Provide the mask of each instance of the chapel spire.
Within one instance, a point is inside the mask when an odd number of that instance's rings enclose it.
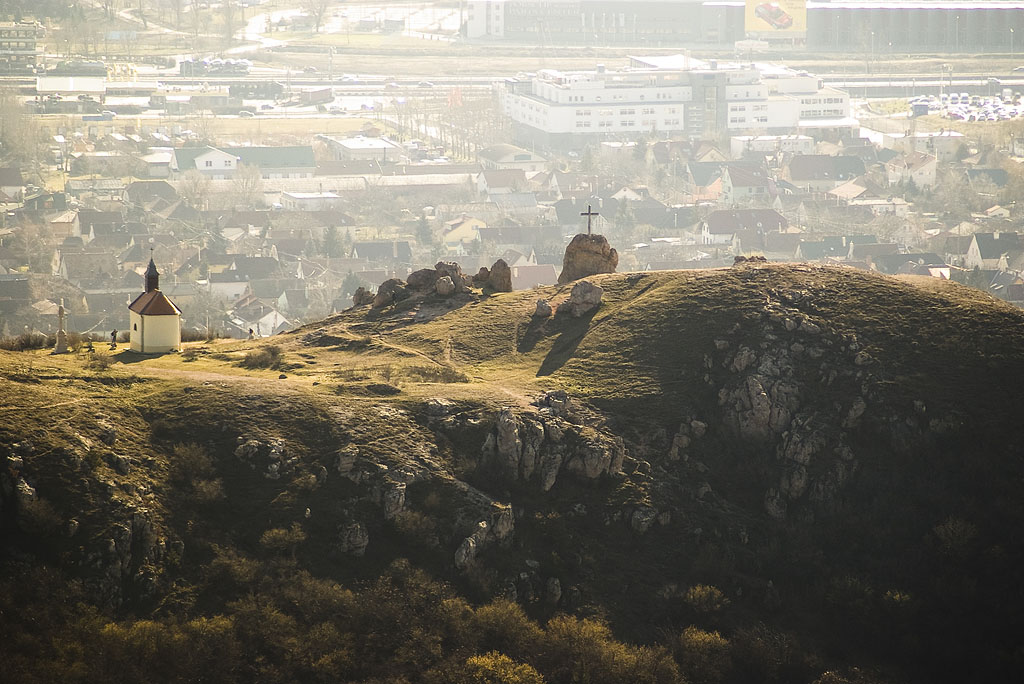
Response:
[[[145,276],[145,291],[148,292],[159,289],[159,275],[152,256],[151,257]]]

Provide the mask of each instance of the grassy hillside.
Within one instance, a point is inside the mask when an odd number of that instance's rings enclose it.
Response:
[[[360,307],[271,340],[191,345],[181,354],[147,359],[121,350],[54,356],[42,352],[0,352],[0,437],[4,632],[22,635],[0,646],[0,655],[22,681],[197,680],[220,651],[216,681],[950,681],[967,676],[997,679],[1019,668],[1022,436],[1015,403],[1024,375],[1024,314],[971,289],[927,279],[896,279],[848,269],[752,264],[724,270],[605,275],[589,279],[605,289],[601,307],[581,317],[532,318],[537,298],[561,302],[569,286],[511,293],[413,297],[379,311]]]

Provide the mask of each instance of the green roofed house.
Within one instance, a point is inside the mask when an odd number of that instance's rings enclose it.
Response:
[[[296,178],[312,178],[317,168],[312,146],[250,147],[232,147],[218,148],[206,146],[202,147],[175,149],[170,167],[172,178],[179,178],[188,171],[194,169],[215,180],[228,179],[232,178],[239,165],[259,168],[263,179]]]

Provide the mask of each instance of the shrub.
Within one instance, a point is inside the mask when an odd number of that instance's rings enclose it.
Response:
[[[679,639],[680,663],[685,674],[691,681],[711,683],[725,681],[731,666],[729,641],[721,636],[718,631],[706,631],[690,625],[684,630]]]
[[[306,539],[306,534],[298,523],[293,523],[289,529],[279,528],[273,528],[264,532],[260,539],[260,544],[269,551],[281,554],[287,551],[294,558],[296,547]]]
[[[9,337],[0,337],[0,349],[8,351],[22,351],[36,349],[41,349],[55,344],[56,338],[37,332],[26,332],[17,336]]]
[[[107,371],[114,362],[113,357],[105,354],[89,354],[84,363],[86,369],[98,372]]]
[[[419,382],[454,383],[466,383],[470,382],[470,378],[466,375],[449,366],[440,365],[438,366],[415,366],[404,369],[404,375],[412,381]]]
[[[245,358],[240,363],[240,367],[251,369],[271,369],[276,370],[280,369],[283,364],[283,351],[279,346],[273,345],[269,345],[259,349],[253,350],[247,353]]]
[[[689,588],[683,598],[685,603],[700,613],[708,613],[720,611],[728,606],[730,602],[719,589],[711,585],[696,585]]]
[[[194,484],[212,474],[214,470],[211,458],[203,447],[194,443],[174,445],[170,461],[170,472],[172,480],[180,484]]]

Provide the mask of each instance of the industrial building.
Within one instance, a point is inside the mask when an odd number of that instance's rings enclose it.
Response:
[[[469,40],[499,40],[539,45],[577,45],[686,46],[731,47],[749,36],[744,24],[744,0],[635,0],[625,3],[602,0],[466,0],[463,32]],[[997,0],[808,0],[806,7],[806,48],[815,51],[837,51],[869,54],[930,52],[1011,53],[1024,49],[1024,2]]]
[[[0,21],[0,73],[26,73],[29,66],[35,68],[38,56],[42,53],[42,49],[38,44],[43,38],[45,31],[44,27],[36,21],[28,20],[20,21]]]
[[[508,79],[502,86],[502,110],[511,120],[516,141],[530,148],[575,149],[603,140],[635,140],[642,137],[715,137],[744,134],[804,134],[827,139],[848,135],[859,125],[850,116],[849,97],[845,92],[825,86],[815,75],[772,64],[728,63],[697,60],[685,55],[645,57],[632,56],[626,69],[611,70],[599,65],[592,71],[563,72],[548,69],[526,79]]]

